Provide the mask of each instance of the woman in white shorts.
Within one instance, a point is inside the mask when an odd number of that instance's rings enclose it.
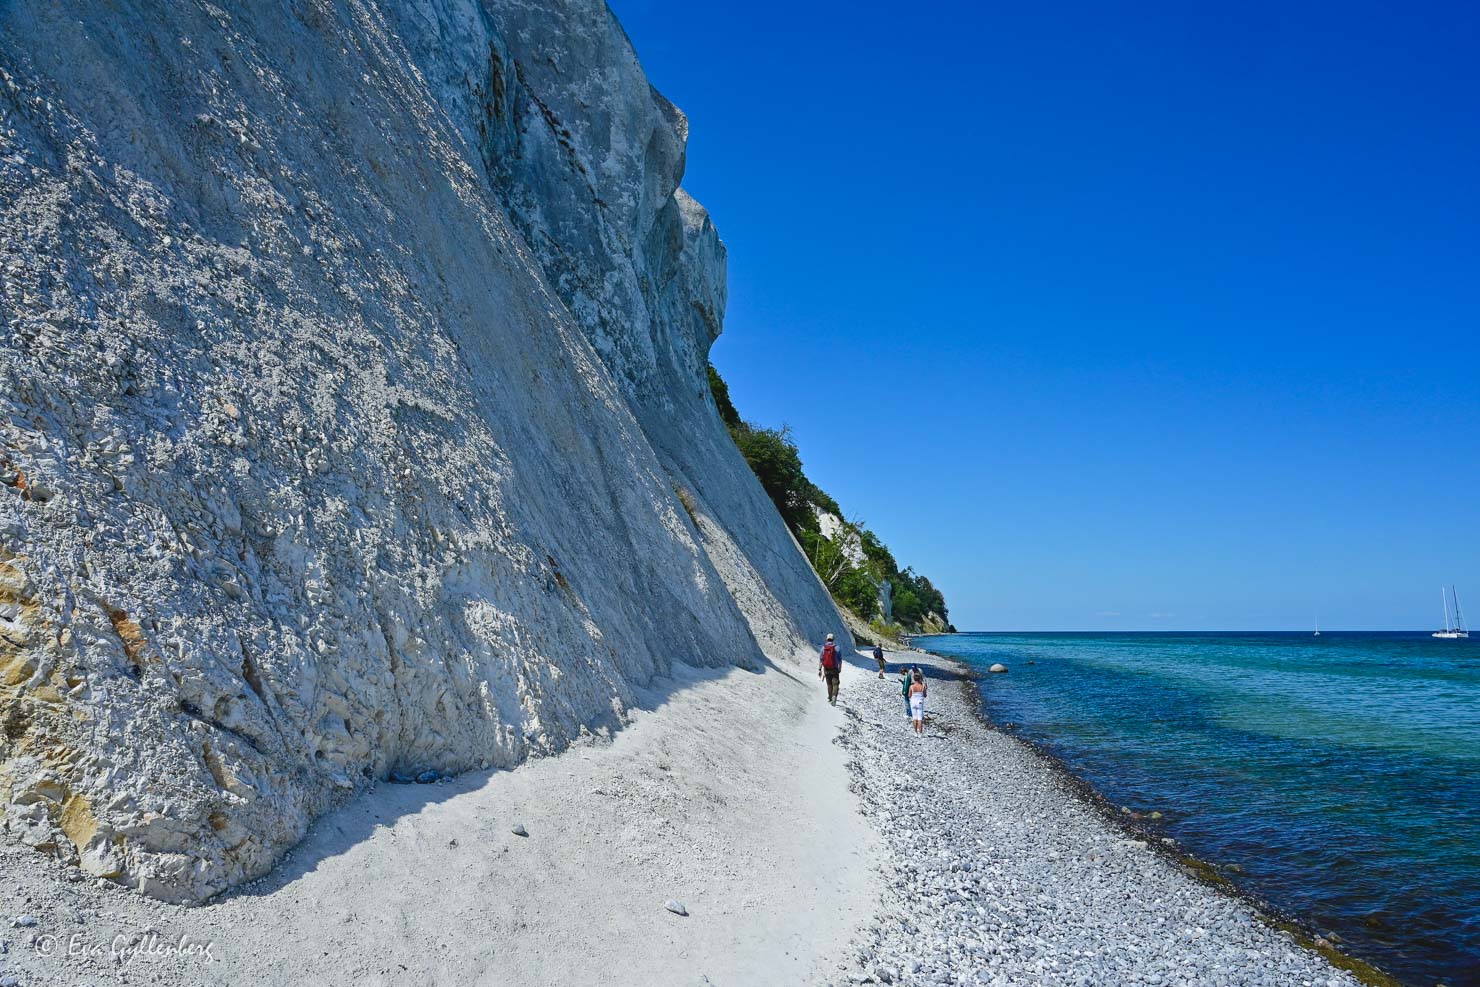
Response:
[[[923,735],[923,717],[924,707],[927,691],[921,672],[916,671],[913,676],[913,681],[910,688],[909,695],[912,723],[914,730],[916,734]]]

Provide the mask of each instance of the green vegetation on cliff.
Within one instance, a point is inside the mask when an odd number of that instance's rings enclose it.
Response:
[[[743,420],[732,402],[727,384],[711,364],[708,370],[711,393],[733,440],[837,603],[867,622],[873,621],[882,630],[897,629],[912,632],[952,629],[945,599],[929,580],[908,567],[901,569],[891,552],[871,529],[847,520],[836,500],[814,484],[805,474],[798,448],[787,427],[765,428]]]

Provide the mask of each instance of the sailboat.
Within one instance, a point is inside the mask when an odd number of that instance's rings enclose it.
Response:
[[[1433,633],[1431,637],[1445,639],[1468,639],[1469,635],[1468,629],[1462,616],[1455,586],[1450,586],[1449,591],[1453,595],[1454,609],[1454,618],[1451,624],[1449,608],[1449,599],[1441,586],[1441,602],[1444,608],[1444,628]]]
[[[1321,633],[1319,629],[1319,622],[1318,615],[1315,619],[1315,625],[1314,636],[1317,637],[1321,636]]]

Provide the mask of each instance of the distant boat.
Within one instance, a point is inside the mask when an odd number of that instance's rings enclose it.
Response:
[[[1444,608],[1444,629],[1433,633],[1431,637],[1445,639],[1468,639],[1469,633],[1461,613],[1456,587],[1450,586],[1450,592],[1453,596],[1454,608],[1454,618],[1451,624],[1449,608],[1449,599],[1441,586],[1441,602]]]
[[[1315,625],[1314,636],[1317,637],[1321,636],[1321,633],[1319,629],[1319,625],[1318,616],[1315,619]]]

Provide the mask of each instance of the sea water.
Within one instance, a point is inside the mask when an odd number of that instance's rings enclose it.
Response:
[[[1323,932],[1336,934],[1342,950],[1370,961],[1409,984],[1480,985],[1480,641],[1443,641],[1421,633],[1336,633],[968,634],[922,638],[919,645],[978,667],[1001,661],[1009,673],[982,676],[979,687],[989,719],[1044,746],[1113,802],[1141,813],[1161,812],[1156,825],[1193,855],[1220,865],[1234,883]]]

